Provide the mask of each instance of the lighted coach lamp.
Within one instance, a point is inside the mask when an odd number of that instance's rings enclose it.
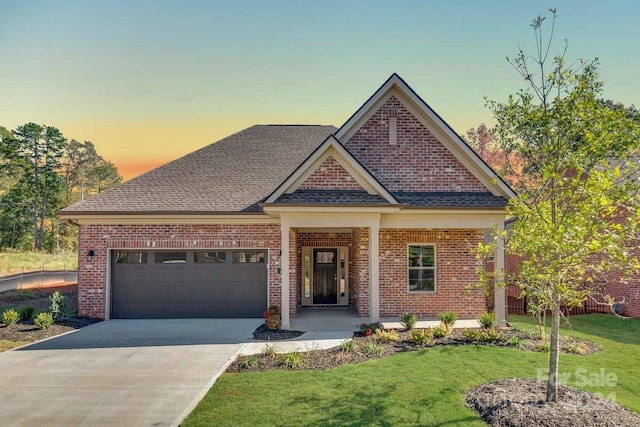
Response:
[[[87,260],[90,261],[92,260],[95,255],[95,251],[93,250],[89,250],[87,253]]]

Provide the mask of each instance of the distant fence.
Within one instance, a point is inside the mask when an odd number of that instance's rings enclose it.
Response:
[[[0,277],[0,292],[19,289],[41,287],[59,284],[64,284],[77,283],[77,271],[60,270],[56,271],[43,270],[41,271],[36,271],[26,272]]]
[[[526,296],[521,296],[521,289],[514,285],[507,285],[507,298],[508,314],[527,314],[528,306],[528,301]],[[611,309],[608,305],[599,304],[598,302],[588,298],[582,305],[569,308],[565,306],[562,307],[562,312],[566,315],[578,315],[596,313],[609,313]]]

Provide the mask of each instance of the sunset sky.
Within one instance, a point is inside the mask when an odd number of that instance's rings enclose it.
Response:
[[[31,121],[57,127],[69,138],[92,141],[101,155],[113,162],[127,179],[253,124],[286,123],[341,125],[393,72],[399,73],[459,134],[492,118],[484,103],[484,96],[500,101],[524,85],[504,57],[516,54],[518,42],[525,51],[533,53],[532,19],[552,7],[558,8],[556,53],[566,37],[569,41],[568,59],[599,57],[605,97],[628,105],[640,103],[640,2],[634,1],[401,1],[397,0],[337,1],[159,1],[74,0],[38,1],[0,0],[0,125],[10,129]]]

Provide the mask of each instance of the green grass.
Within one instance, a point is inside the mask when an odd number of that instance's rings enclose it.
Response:
[[[347,365],[325,371],[277,371],[222,375],[194,412],[184,422],[183,426],[207,426],[211,425],[242,426],[276,425],[281,426],[315,425],[330,426],[388,426],[399,425],[484,426],[476,414],[463,405],[464,392],[474,386],[501,378],[516,377],[535,377],[546,368],[548,355],[507,348],[496,348],[485,346],[449,346],[399,354],[386,358],[355,365]],[[610,397],[636,412],[640,412],[640,319],[625,320],[605,315],[571,317],[572,329],[563,333],[596,342],[601,348],[601,352],[590,356],[561,355],[560,374],[571,374],[569,384]],[[596,380],[591,375],[599,376],[603,373],[616,375],[617,383],[613,388],[587,384]],[[525,317],[510,319],[520,327],[531,322]]]
[[[76,270],[78,258],[77,253],[57,254],[52,254],[37,252],[0,252],[0,276],[30,271],[51,270]]]

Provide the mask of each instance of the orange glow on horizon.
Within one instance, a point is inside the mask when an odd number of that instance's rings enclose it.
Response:
[[[170,160],[164,161],[159,160],[154,162],[119,162],[115,163],[119,174],[123,179],[123,181],[127,181],[151,170],[168,162]]]

